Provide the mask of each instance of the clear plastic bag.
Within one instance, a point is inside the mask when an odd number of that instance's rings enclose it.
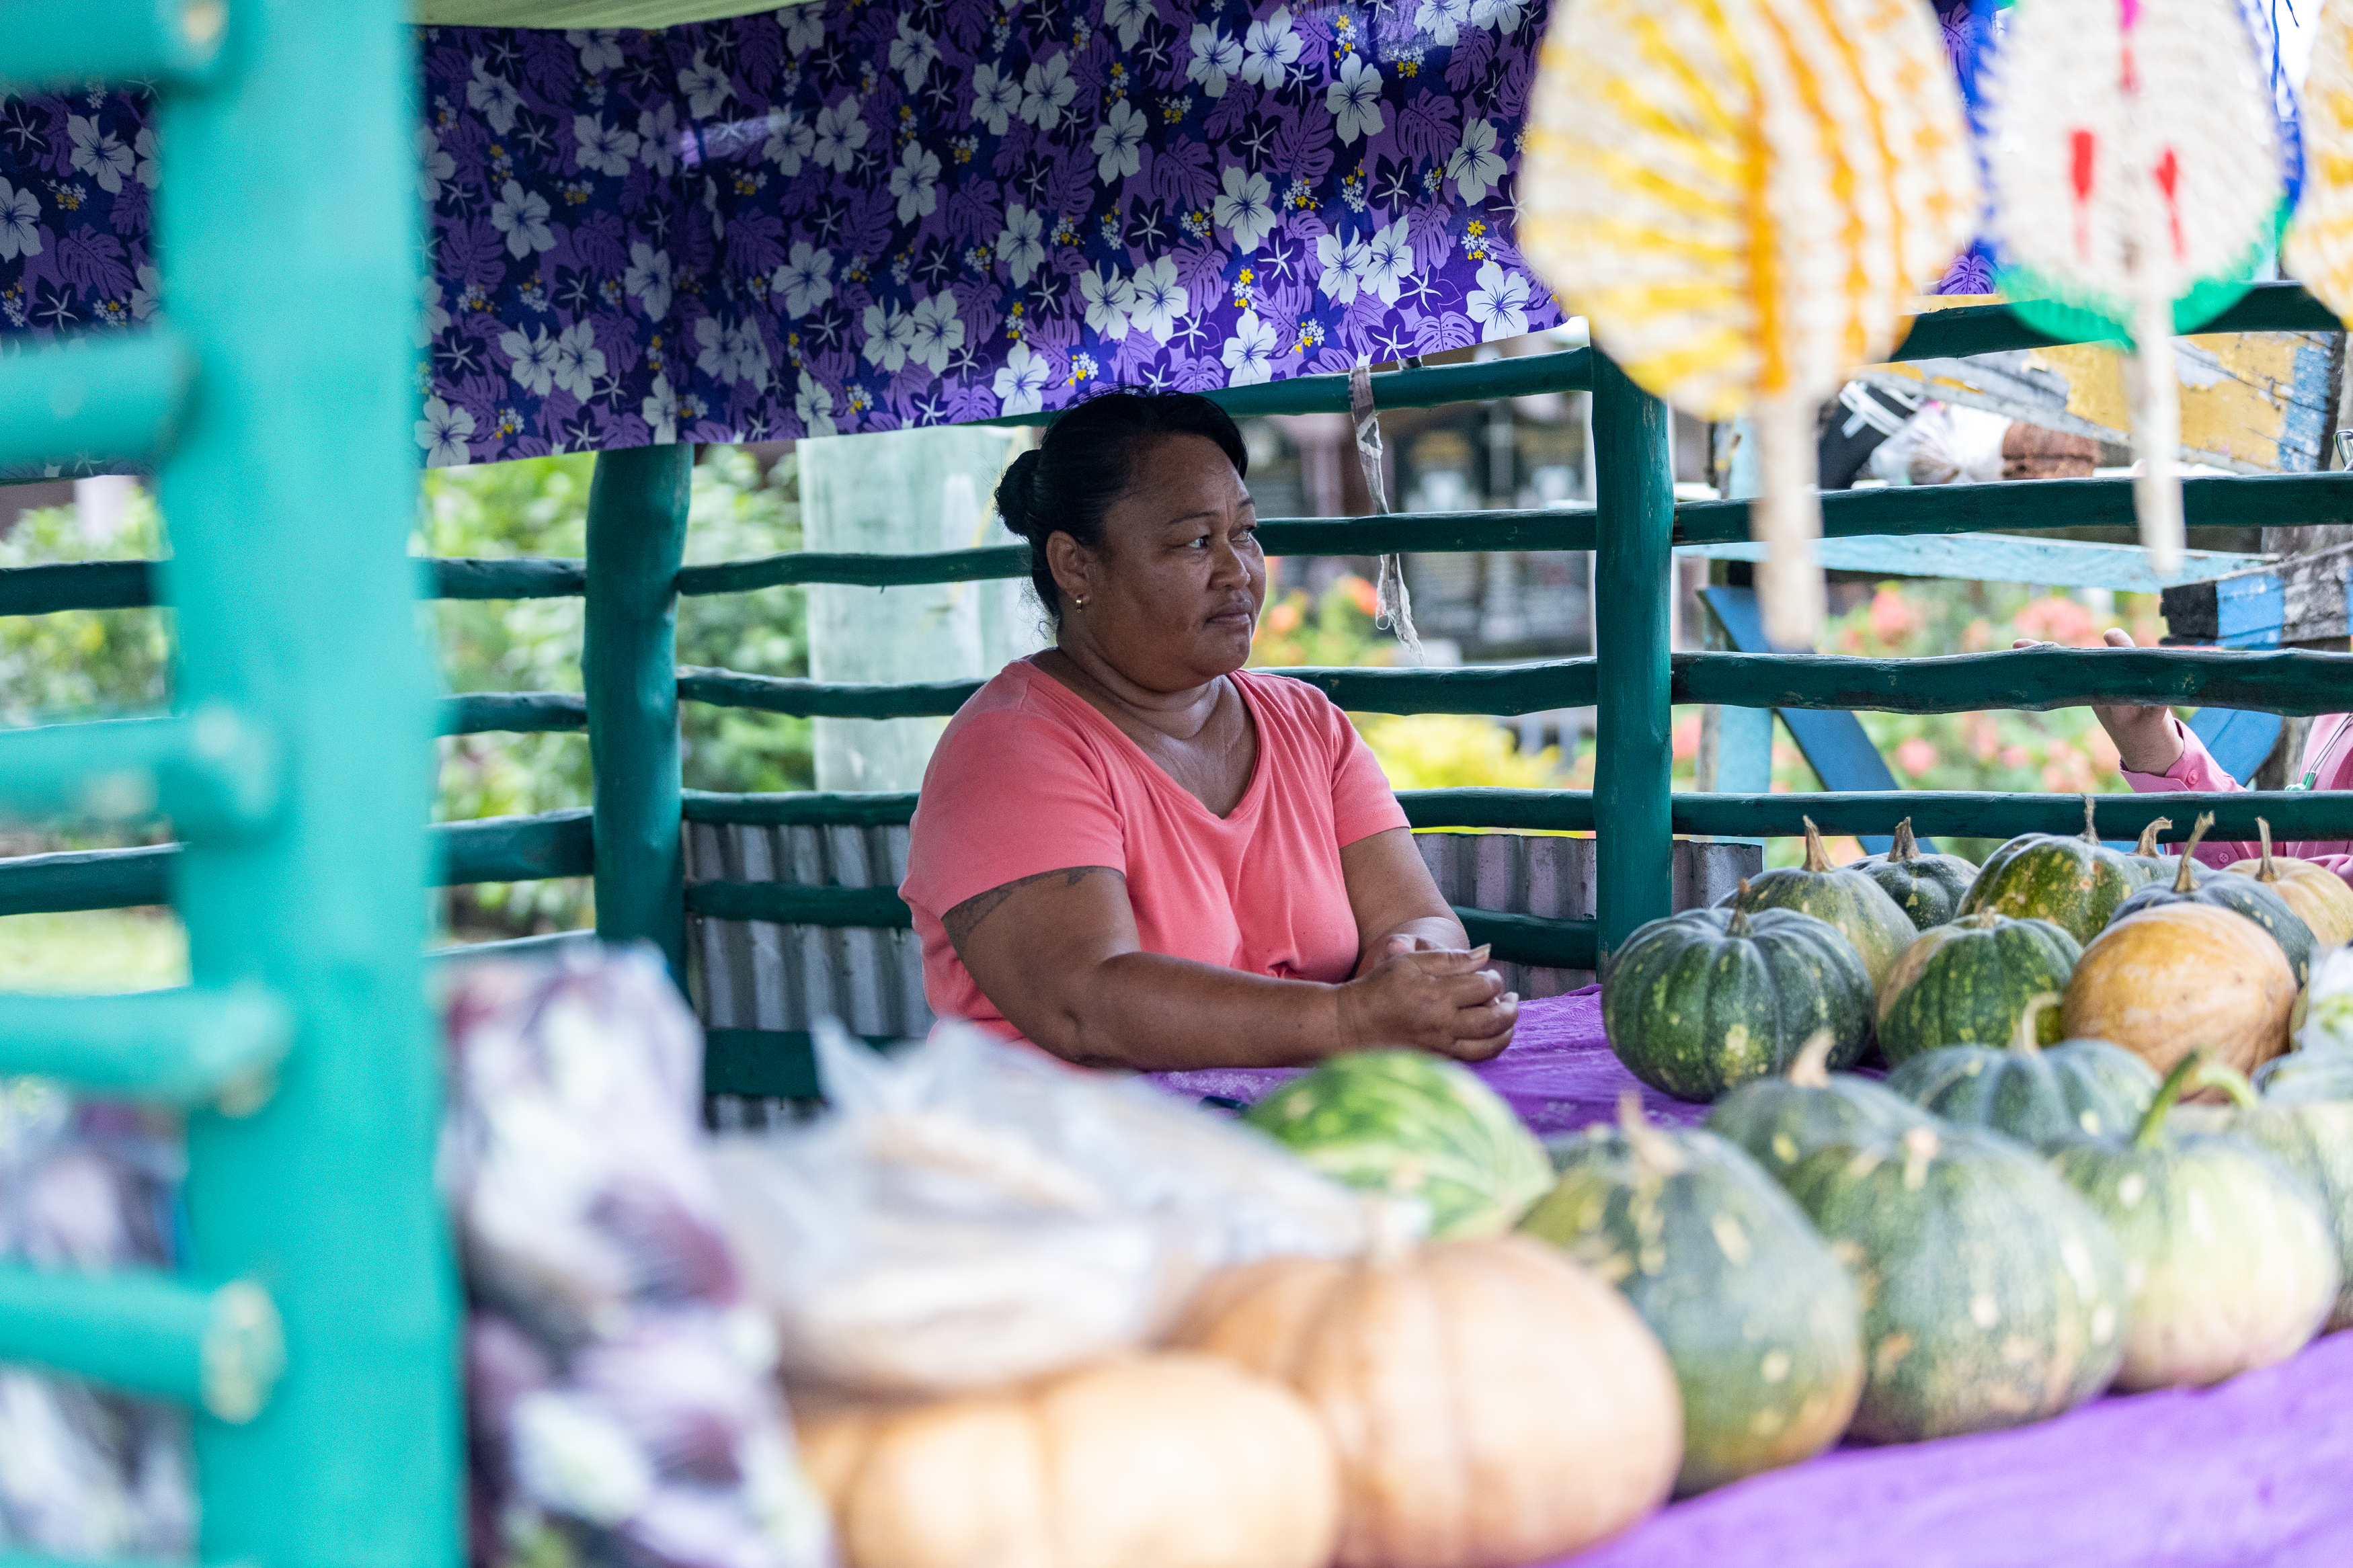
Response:
[[[797,1468],[767,1319],[746,1301],[720,1213],[700,1118],[700,1034],[656,956],[642,949],[568,956],[552,964],[472,964],[454,983],[448,1013],[453,1071],[440,1159],[467,1270],[470,1419],[476,1560],[548,1565],[606,1561],[693,1568],[818,1568],[833,1561],[825,1510]]]
[[[0,1549],[58,1557],[179,1559],[194,1552],[196,1517],[186,1414],[169,1404],[123,1397],[68,1376],[0,1365]],[[47,1079],[0,1078],[0,1262],[92,1273],[129,1267],[170,1268],[183,1253],[178,1200],[185,1159],[175,1126],[166,1119],[111,1103],[78,1100]]]
[[[1012,1381],[1075,1364],[1155,1338],[1208,1269],[1279,1254],[1341,1255],[1363,1246],[1365,1219],[1359,1202],[1260,1134],[1184,1105],[1137,1081],[1078,1071],[965,1026],[944,1024],[927,1042],[884,1058],[827,1022],[817,1030],[818,1062],[829,1110],[810,1124],[721,1138],[717,1160],[732,1229],[754,1293],[774,1314],[787,1379],[857,1394],[926,1395]]]

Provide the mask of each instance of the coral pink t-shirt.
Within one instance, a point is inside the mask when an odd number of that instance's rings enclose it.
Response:
[[[913,821],[908,874],[901,888],[922,946],[925,995],[934,1013],[1015,1033],[964,968],[942,926],[945,912],[980,893],[1041,872],[1094,865],[1122,870],[1143,950],[1271,976],[1339,982],[1353,972],[1360,943],[1341,868],[1340,847],[1377,832],[1407,826],[1406,816],[1361,738],[1321,690],[1295,679],[1242,671],[1231,676],[1255,723],[1259,753],[1249,784],[1230,816],[1219,819],[1085,700],[1027,660],[1011,663],[956,712],[931,760]]]

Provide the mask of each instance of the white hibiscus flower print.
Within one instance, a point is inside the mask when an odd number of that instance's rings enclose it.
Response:
[[[160,175],[160,142],[153,128],[142,128],[136,135],[133,144],[137,158],[136,176],[141,184],[151,189],[155,188]]]
[[[136,162],[133,152],[111,132],[103,132],[95,119],[69,114],[68,128],[72,145],[70,163],[73,169],[93,178],[101,189],[112,195],[121,192],[124,176],[133,174]]]
[[[515,383],[535,396],[546,396],[553,384],[556,366],[557,342],[543,329],[529,336],[518,330],[510,330],[500,336],[498,347],[511,360],[511,373]]]
[[[664,177],[671,175],[676,166],[679,144],[675,104],[665,100],[655,110],[641,111],[638,118],[639,156],[649,169]]]
[[[575,48],[583,70],[592,76],[618,68],[623,62],[623,54],[618,43],[618,29],[566,29],[565,39]]]
[[[1354,301],[1364,283],[1368,266],[1369,247],[1364,240],[1344,241],[1338,235],[1327,234],[1316,238],[1316,255],[1322,269],[1318,286],[1326,296],[1344,305]]]
[[[430,126],[419,126],[415,140],[419,169],[418,184],[420,196],[428,207],[438,204],[441,197],[444,183],[454,178],[455,162],[451,154],[442,149],[437,132]]]
[[[1228,166],[1221,172],[1222,192],[1213,200],[1211,216],[1215,224],[1230,231],[1236,254],[1253,255],[1268,233],[1274,227],[1278,218],[1271,204],[1271,184],[1263,174],[1246,174],[1237,166]]]
[[[868,141],[869,128],[862,116],[860,100],[854,94],[820,111],[817,121],[814,159],[819,166],[847,174]]]
[[[1472,26],[1502,34],[1516,31],[1524,20],[1525,9],[1525,0],[1470,0],[1468,18]]]
[[[1147,128],[1146,118],[1126,100],[1117,100],[1093,134],[1092,150],[1097,156],[1099,183],[1109,187],[1123,178],[1136,175],[1140,167],[1140,151]]]
[[[1337,77],[1326,88],[1326,109],[1334,117],[1336,131],[1344,145],[1378,133],[1383,128],[1383,111],[1379,100],[1384,79],[1360,55],[1351,54],[1345,61]]]
[[[888,373],[895,374],[904,365],[914,336],[912,319],[894,304],[875,303],[868,306],[861,320],[866,337],[861,352],[869,363]]]
[[[607,373],[607,359],[602,350],[596,345],[592,327],[582,321],[565,329],[556,340],[553,362],[554,384],[584,403],[593,395],[595,380]]]
[[[428,348],[437,336],[450,324],[450,317],[445,306],[443,288],[439,280],[427,275],[421,278],[420,309],[416,330],[416,343],[420,348]],[[140,287],[133,294],[132,311],[135,319],[145,319],[154,308],[160,279],[152,267],[140,268]]]
[[[1022,95],[1019,84],[1008,75],[1001,75],[993,64],[985,62],[975,67],[972,78],[974,89],[973,118],[995,135],[1005,135],[1011,117],[1019,111]]]
[[[469,107],[482,113],[493,131],[502,134],[512,132],[522,102],[519,92],[512,84],[503,78],[489,75],[481,59],[471,61],[472,79],[466,89]]]
[[[1081,294],[1086,302],[1086,324],[1106,341],[1118,342],[1128,336],[1137,297],[1131,280],[1119,277],[1115,268],[1090,269],[1080,277]]]
[[[681,411],[678,396],[665,373],[657,373],[649,395],[642,400],[641,408],[642,416],[653,433],[653,445],[674,445],[677,440],[676,423]]]
[[[1133,329],[1147,331],[1164,346],[1176,334],[1177,322],[1190,312],[1187,291],[1178,279],[1176,261],[1164,256],[1137,269],[1127,282],[1132,301],[1127,308]]]
[[[1207,96],[1215,99],[1224,96],[1230,77],[1240,72],[1243,63],[1242,45],[1208,24],[1196,24],[1191,34],[1192,58],[1187,67],[1187,78],[1201,87]]]
[[[777,12],[778,19],[783,23],[786,46],[795,56],[805,54],[822,41],[824,34],[823,19],[826,6],[813,0],[809,2],[783,8]]]
[[[767,118],[768,134],[762,150],[763,160],[777,164],[782,173],[788,176],[799,174],[804,161],[813,153],[815,139],[814,130],[797,110],[789,106],[770,109]]]
[[[803,370],[798,374],[798,387],[795,399],[795,411],[807,437],[829,437],[838,433],[833,416],[833,395],[827,387]]]
[[[1042,214],[1029,210],[1023,204],[1008,204],[1004,225],[996,245],[996,257],[1008,267],[1010,279],[1016,287],[1025,287],[1044,257]]]
[[[944,292],[917,300],[908,318],[907,356],[936,374],[943,372],[950,356],[965,343],[966,332],[953,296]]]
[[[892,171],[888,185],[890,195],[896,199],[897,216],[902,224],[933,213],[937,207],[937,184],[942,164],[938,154],[911,141],[902,151],[901,162]]]
[[[1526,312],[1531,298],[1529,279],[1518,270],[1507,273],[1494,260],[1487,260],[1480,266],[1475,279],[1477,285],[1466,300],[1466,310],[1472,321],[1480,324],[1482,342],[1493,342],[1525,335],[1528,331]]]
[[[574,127],[579,167],[617,178],[627,174],[639,150],[640,139],[637,133],[619,127],[607,128],[600,116],[576,115]]]
[[[794,241],[786,261],[777,266],[770,283],[771,298],[783,297],[788,316],[797,320],[833,297],[834,286],[830,276],[835,262],[830,251],[804,241]]]
[[[494,228],[506,236],[506,247],[518,258],[554,248],[555,241],[547,221],[550,214],[549,203],[539,195],[524,191],[518,182],[511,179],[503,184],[500,196],[493,204],[490,213]]]
[[[729,384],[743,381],[757,384],[764,379],[768,362],[765,347],[753,324],[740,322],[723,325],[716,318],[706,317],[696,322],[695,338],[700,347],[695,363],[699,371]]]
[[[648,319],[658,321],[665,318],[672,295],[672,264],[665,250],[657,249],[641,241],[631,243],[630,260],[623,279],[625,294],[641,299]]]
[[[1150,0],[1106,0],[1103,20],[1103,28],[1115,31],[1123,49],[1133,50],[1153,14]]]
[[[897,18],[897,36],[891,44],[888,54],[888,63],[891,69],[900,72],[910,94],[919,89],[931,64],[941,58],[938,47],[933,37],[913,28],[903,16]]]
[[[1277,333],[1252,310],[1245,310],[1237,322],[1234,334],[1223,346],[1222,362],[1229,370],[1229,385],[1239,386],[1268,383],[1271,378],[1271,366],[1277,352]]]
[[[1445,174],[1455,181],[1458,192],[1466,202],[1482,202],[1489,190],[1500,183],[1505,169],[1504,160],[1496,151],[1498,136],[1491,121],[1479,118],[1465,124],[1461,142],[1447,164]]]
[[[1396,305],[1413,269],[1414,256],[1407,219],[1399,218],[1376,231],[1366,243],[1366,255],[1362,274],[1361,286],[1377,295],[1386,304]]]
[[[1068,53],[1060,53],[1041,64],[1033,61],[1024,76],[1020,119],[1046,132],[1058,127],[1064,112],[1076,95],[1079,84],[1071,76]]]
[[[136,283],[130,301],[134,320],[148,320],[159,307],[163,283],[159,271],[153,265],[141,264],[136,269]],[[420,347],[428,345],[432,337],[449,324],[449,317],[440,303],[440,284],[427,278],[423,312],[420,321]]]
[[[1240,73],[1244,80],[1271,91],[1281,89],[1303,50],[1303,41],[1293,26],[1292,14],[1283,6],[1263,20],[1251,22],[1242,45],[1243,59]]]
[[[438,396],[427,399],[420,418],[414,424],[414,439],[426,453],[428,466],[464,465],[470,459],[466,440],[475,432],[475,422],[470,413],[461,407],[454,407]]]
[[[1469,18],[1471,0],[1421,0],[1414,20],[1414,26],[1428,37],[1431,43],[1451,48],[1459,42],[1461,29]]]
[[[697,49],[689,66],[676,73],[680,90],[688,95],[689,114],[695,119],[709,119],[714,116],[732,95],[732,85],[724,69],[707,61],[702,50]]]
[[[40,209],[35,192],[29,184],[22,188],[13,187],[7,180],[0,177],[0,260],[13,260],[42,252],[43,247],[37,222]]]
[[[1000,400],[1000,414],[1009,416],[1039,412],[1042,406],[1042,394],[1053,376],[1050,364],[1026,343],[1015,343],[1004,365],[996,372],[992,388]]]

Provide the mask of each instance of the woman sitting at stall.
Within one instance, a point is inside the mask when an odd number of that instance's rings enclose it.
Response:
[[[1240,434],[1222,409],[1198,395],[1113,393],[1080,405],[1011,465],[996,491],[998,513],[1031,543],[1032,582],[1055,631],[1056,647],[1009,665],[961,708],[938,742],[918,801],[902,895],[913,909],[930,1005],[1087,1065],[1151,1070],[1294,1065],[1370,1046],[1410,1046],[1471,1061],[1495,1056],[1510,1040],[1517,1005],[1451,913],[1412,845],[1405,816],[1364,743],[1330,700],[1304,682],[1243,670],[1266,586]]]
[[[2212,758],[2196,735],[2166,706],[2094,704],[2092,710],[2117,749],[2120,767],[2130,787],[2137,793],[2178,791],[2235,792],[2242,785]],[[2310,724],[2292,788],[2314,790],[2353,789],[2353,713],[2318,715]],[[2319,864],[2353,883],[2353,843],[2339,840],[2274,844],[2274,853]],[[2197,858],[2219,868],[2255,856],[2257,844],[2209,841],[2200,843]],[[2103,635],[2107,647],[2135,647],[2129,633],[2113,627]],[[2049,646],[2020,641],[2017,647]]]

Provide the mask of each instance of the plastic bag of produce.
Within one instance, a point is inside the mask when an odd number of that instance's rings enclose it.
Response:
[[[2337,948],[2314,959],[2307,984],[2306,1020],[2297,1036],[2297,1046],[2304,1050],[2353,1050],[2353,946]]]
[[[931,1394],[984,1386],[1071,1366],[1155,1337],[1208,1269],[1279,1254],[1341,1255],[1362,1247],[1364,1218],[1359,1202],[1261,1135],[1177,1102],[1137,1081],[1076,1070],[959,1024],[943,1025],[927,1042],[885,1058],[827,1022],[817,1032],[818,1062],[829,1110],[809,1124],[721,1138],[717,1160],[732,1226],[755,1294],[775,1315],[787,1379],[869,1394]]]
[[[441,1158],[467,1274],[470,1423],[476,1561],[547,1565],[612,1562],[680,1568],[818,1568],[833,1560],[824,1507],[801,1475],[775,1368],[774,1331],[747,1300],[722,1222],[700,1116],[700,1033],[650,948],[569,955],[551,964],[471,964],[453,983],[448,1011],[452,1074]]]
[[[195,1517],[185,1414],[174,1406],[102,1392],[75,1378],[0,1366],[0,1551],[64,1558],[178,1558],[194,1552]],[[171,1268],[181,1254],[178,1193],[184,1161],[174,1128],[166,1120],[104,1102],[78,1102],[52,1082],[0,1078],[0,1264],[98,1272],[126,1267]]]

